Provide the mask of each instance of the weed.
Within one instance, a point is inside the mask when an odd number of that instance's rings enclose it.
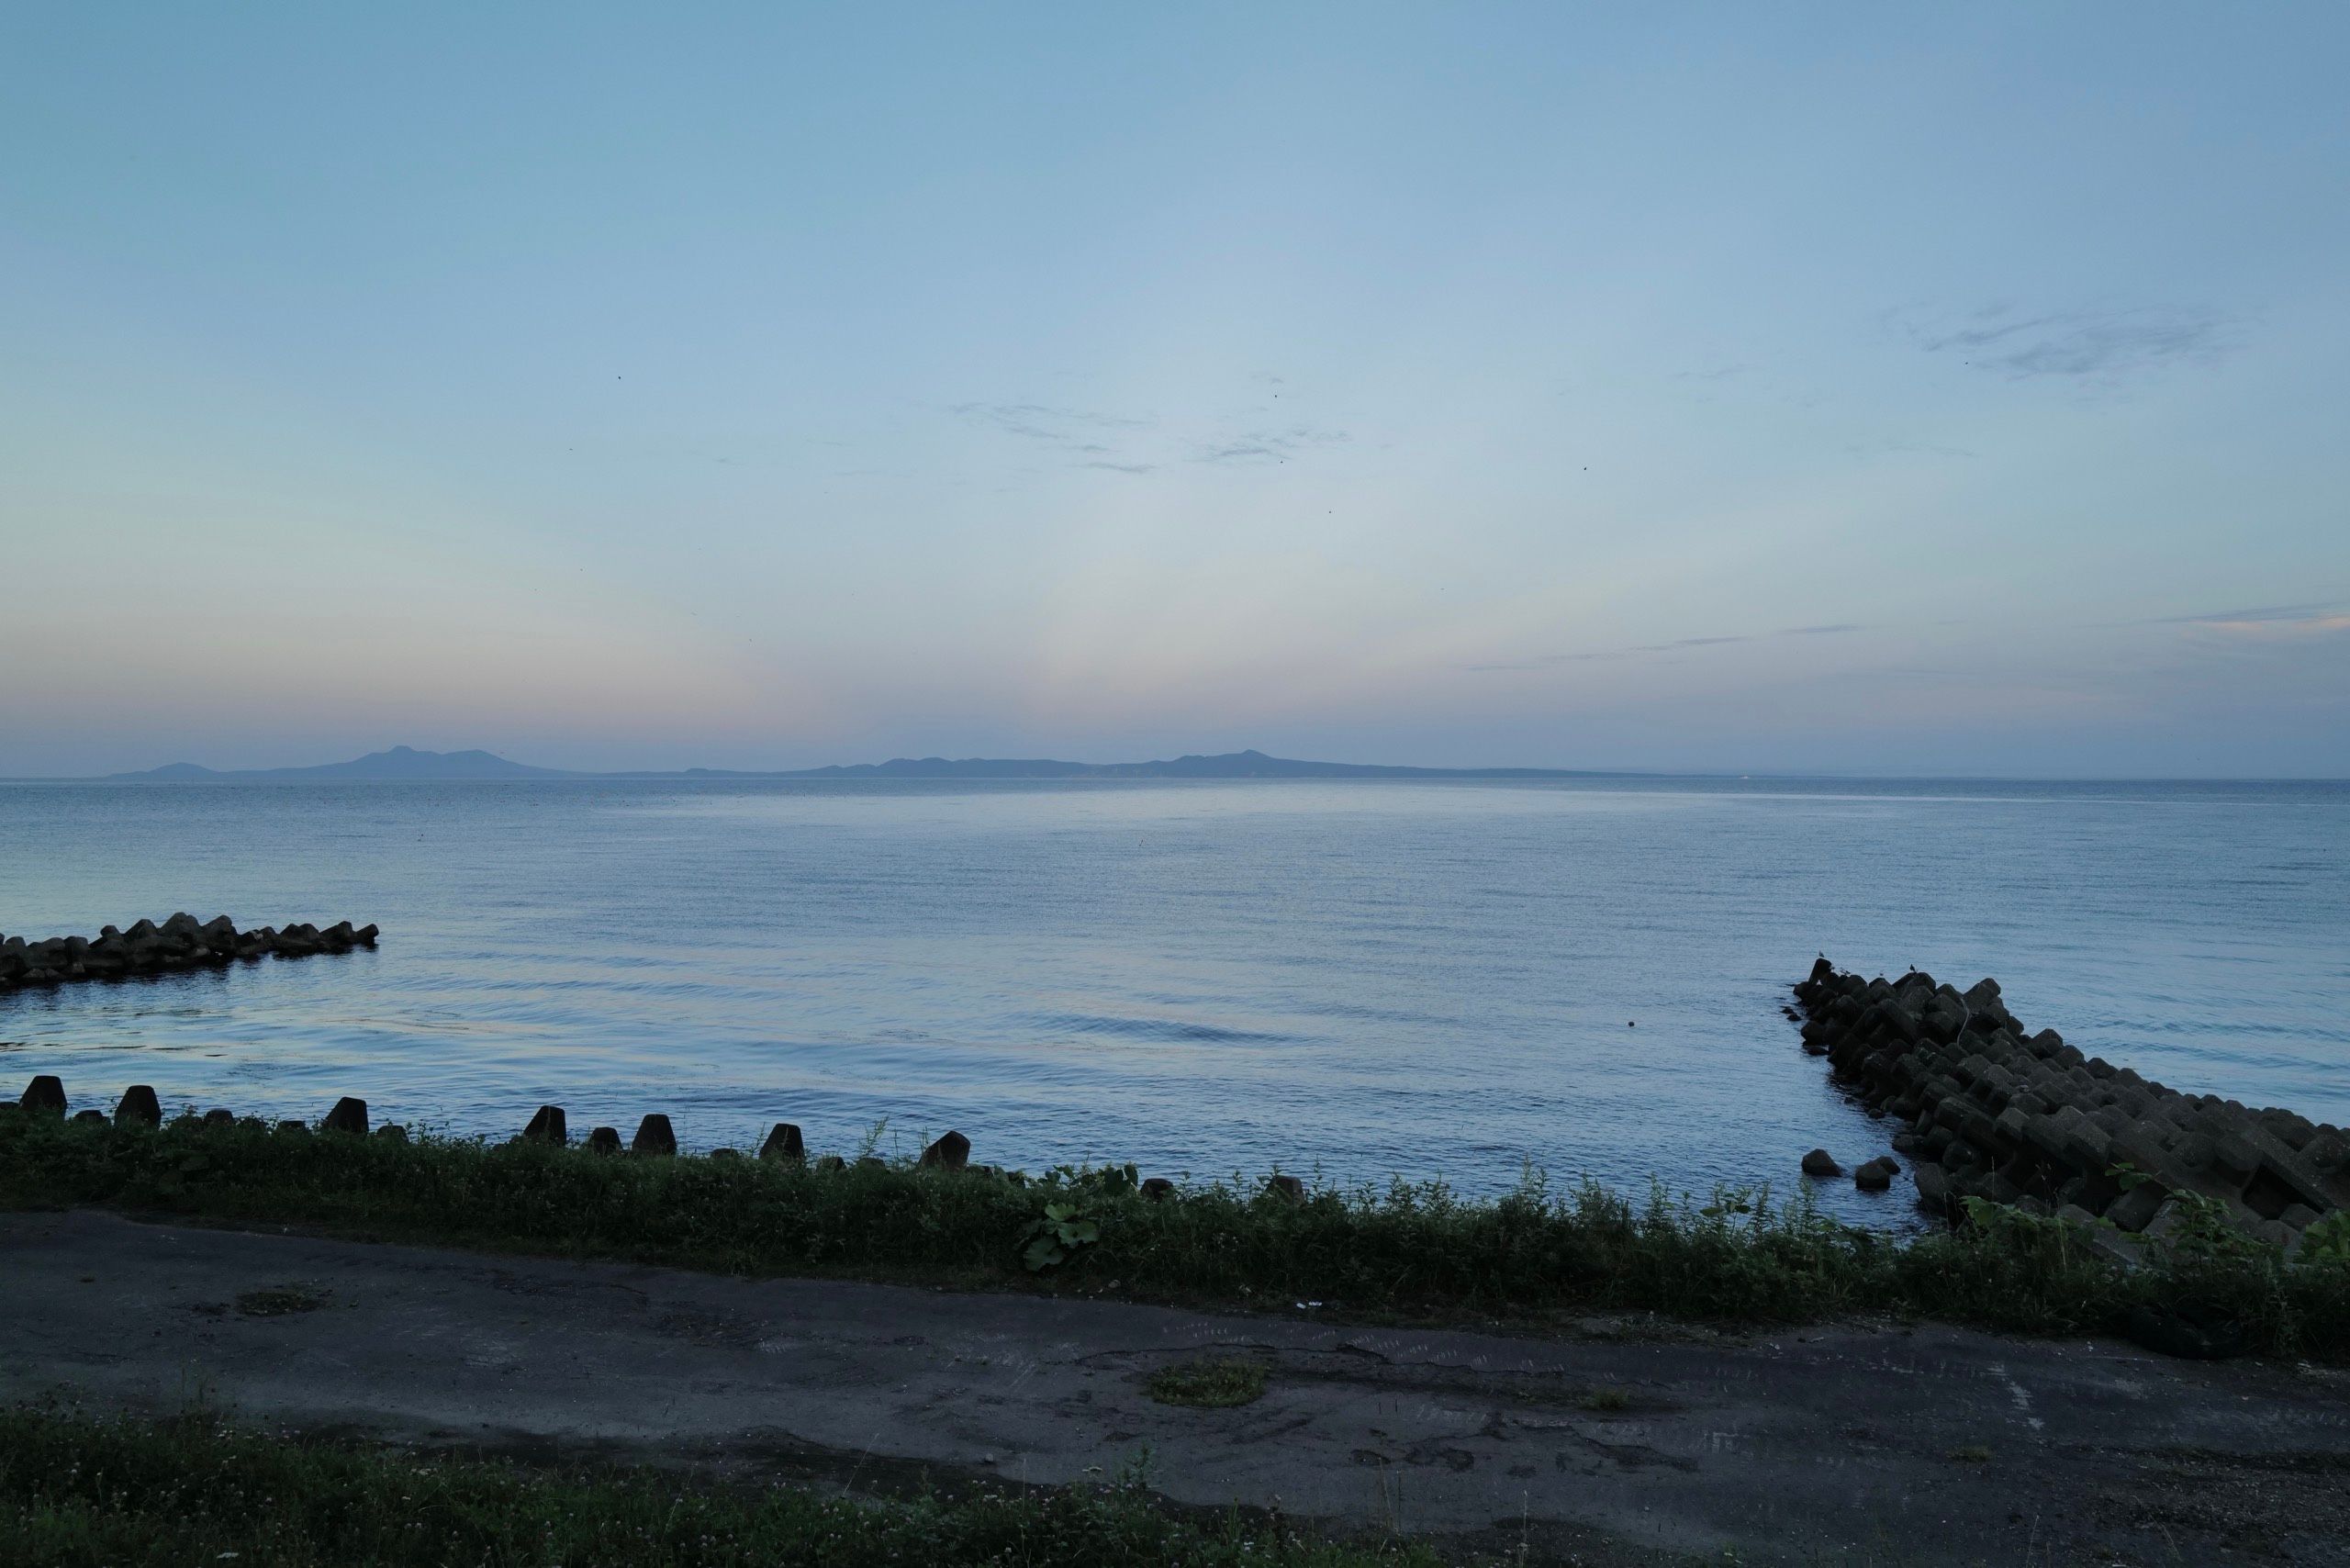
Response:
[[[1804,1195],[1775,1204],[1767,1190],[1719,1192],[1705,1204],[1654,1190],[1641,1202],[1590,1183],[1554,1193],[1538,1170],[1500,1198],[1469,1201],[1439,1182],[1314,1190],[1304,1204],[1263,1202],[1250,1182],[1196,1183],[1163,1202],[1143,1197],[1132,1168],[1058,1168],[1029,1180],[878,1162],[836,1170],[742,1159],[598,1158],[580,1148],[420,1136],[408,1142],[300,1136],[185,1119],[142,1131],[11,1114],[0,1106],[0,1208],[98,1206],[236,1224],[299,1225],[366,1238],[658,1264],[748,1275],[845,1275],[966,1287],[1056,1287],[1204,1305],[1323,1301],[1348,1314],[1479,1322],[1638,1310],[1718,1323],[1775,1325],[1870,1313],[2046,1334],[2121,1333],[2142,1305],[2225,1317],[2255,1350],[2318,1360],[2350,1361],[2350,1248],[2325,1231],[2294,1260],[2194,1208],[2133,1267],[2115,1261],[2065,1223],[1988,1205],[1961,1228],[1904,1238],[1841,1225],[1818,1213]]]
[[[1207,1408],[1233,1407],[1253,1403],[1263,1395],[1267,1380],[1266,1367],[1255,1361],[1237,1359],[1203,1358],[1157,1370],[1147,1380],[1147,1390],[1151,1397],[1162,1404]]]
[[[1948,1451],[1947,1458],[1954,1462],[1972,1464],[1986,1464],[1994,1459],[1994,1452],[1988,1446],[1977,1444],[1956,1447]]]
[[[1622,1413],[1631,1408],[1632,1399],[1628,1391],[1616,1385],[1602,1385],[1592,1388],[1584,1394],[1583,1402],[1585,1408],[1599,1413]]]
[[[250,1316],[275,1316],[299,1314],[319,1310],[327,1305],[326,1295],[297,1286],[286,1286],[260,1289],[244,1293],[236,1297],[235,1305],[240,1314]]]
[[[1041,1271],[1062,1263],[1080,1249],[1100,1240],[1100,1225],[1084,1215],[1079,1205],[1073,1203],[1047,1203],[1041,1217],[1032,1223],[1026,1232],[1028,1239],[1023,1253],[1024,1263],[1030,1271]]]
[[[2350,1266],[2350,1210],[2338,1210],[2324,1216],[2308,1227],[2302,1240],[2301,1261],[2311,1265]]]
[[[1013,1563],[1037,1568],[1181,1564],[1205,1568],[1438,1568],[1438,1557],[1426,1547],[1338,1545],[1296,1530],[1281,1519],[1213,1512],[1185,1518],[1160,1509],[1133,1481],[1054,1491],[990,1488],[892,1504],[791,1488],[682,1479],[668,1470],[531,1470],[499,1461],[354,1448],[229,1428],[199,1409],[160,1424],[24,1409],[0,1412],[0,1529],[7,1561],[79,1568],[124,1563],[369,1563],[389,1568],[459,1563],[583,1563],[637,1568],[688,1562],[713,1568],[871,1568],[909,1563]]]

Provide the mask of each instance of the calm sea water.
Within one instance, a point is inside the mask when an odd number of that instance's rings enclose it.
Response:
[[[341,1093],[364,1095],[378,1117],[503,1136],[551,1101],[580,1129],[665,1110],[690,1147],[752,1146],[774,1119],[801,1122],[816,1148],[853,1148],[876,1122],[897,1148],[957,1126],[984,1162],[1136,1161],[1150,1172],[1303,1171],[1348,1180],[1438,1176],[1477,1192],[1510,1184],[1525,1162],[1630,1187],[1794,1181],[1796,1157],[1818,1144],[1852,1161],[1882,1150],[1890,1129],[1846,1103],[1776,1010],[1818,952],[1875,972],[1919,965],[1962,985],[1996,974],[2019,1015],[2173,1084],[2350,1121],[2350,786],[1574,781],[1569,783],[506,784],[290,787],[0,785],[0,930],[38,936],[169,914],[381,924],[379,951],[0,998],[0,1070],[61,1072],[78,1107],[148,1081],[167,1102],[315,1118]],[[1822,1191],[1838,1212],[1895,1218],[1896,1206],[1833,1184]]]

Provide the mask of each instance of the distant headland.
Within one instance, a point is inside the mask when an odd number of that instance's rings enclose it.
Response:
[[[400,745],[343,762],[270,769],[218,770],[186,763],[106,776],[106,782],[278,783],[602,779],[1069,779],[1100,778],[1245,779],[1426,778],[1525,778],[1595,777],[1589,771],[1517,767],[1444,768],[1311,761],[1274,757],[1253,749],[1213,756],[1188,755],[1167,760],[1100,764],[1048,759],[911,758],[793,770],[759,771],[694,768],[674,771],[581,772],[520,764],[482,750],[440,753]]]
[[[557,778],[587,776],[517,763],[479,749],[439,754],[401,745],[343,762],[270,769],[217,770],[188,763],[177,763],[151,769],[105,776],[106,781],[175,782],[308,782]]]

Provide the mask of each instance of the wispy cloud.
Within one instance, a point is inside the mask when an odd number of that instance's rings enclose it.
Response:
[[[2344,608],[2344,600],[2328,600],[2299,604],[2258,607],[2214,612],[2154,618],[2129,624],[2163,625],[2228,625],[2320,622],[2336,618],[2332,614]]]
[[[1187,433],[1182,423],[1042,403],[971,401],[948,406],[950,413],[1002,434],[1050,448],[1069,457],[1069,467],[1138,476],[1155,472],[1174,462],[1222,465],[1278,465],[1352,442],[1350,432],[1304,424],[1258,424],[1270,410],[1262,407],[1214,420],[1195,420]],[[1270,386],[1281,385],[1280,377],[1263,375],[1251,378]]]
[[[1840,623],[1826,625],[1784,629],[1771,633],[1694,637],[1651,644],[1638,645],[1622,651],[1634,654],[1668,652],[1681,649],[1756,642],[1790,637],[1840,634],[1858,632],[1866,629],[1858,624]]]
[[[1971,449],[1943,444],[1887,439],[1880,441],[1848,443],[1844,449],[1849,455],[1864,458],[1901,455],[1914,455],[1971,460],[1979,457],[1980,454]]]
[[[1614,660],[1734,644],[1858,633],[1870,629],[1858,623],[1837,623],[1784,629],[1764,633],[1689,637],[1654,644],[1631,645],[1611,649],[1540,655],[1522,661],[1483,663],[1463,666],[1467,671],[1479,672],[1538,670],[1575,663]]]
[[[1051,442],[1072,441],[1074,430],[1137,430],[1150,427],[1151,420],[1092,410],[1067,409],[1032,403],[990,403],[968,402],[950,406],[953,413],[996,426],[1009,433]]]
[[[1112,442],[1152,428],[1151,420],[1095,410],[1026,402],[968,402],[950,406],[950,412],[1008,435],[1052,448],[1079,460],[1069,466],[1138,475],[1149,472],[1158,465],[1141,461]]]
[[[2166,306],[2024,313],[2004,303],[1984,307],[1957,320],[1930,322],[1896,317],[1907,335],[1927,353],[1955,355],[1965,364],[2017,380],[2053,378],[2109,386],[2132,375],[2183,364],[2216,363],[2234,349],[2232,319],[2205,308]]]
[[[2210,637],[2210,633],[2232,642],[2272,644],[2315,639],[2330,639],[2350,632],[2350,613],[2334,613],[2299,617],[2227,621],[2216,620],[2193,622],[2193,628]]]
[[[1192,453],[1192,461],[1205,464],[1243,463],[1257,461],[1284,463],[1313,450],[1347,443],[1352,439],[1348,432],[1296,426],[1284,429],[1245,431],[1226,440],[1202,444]]]

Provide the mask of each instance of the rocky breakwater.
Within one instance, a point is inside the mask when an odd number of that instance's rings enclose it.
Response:
[[[1997,982],[1986,978],[1964,992],[1916,970],[1891,981],[1840,971],[1824,957],[1795,989],[1806,1050],[1828,1058],[1834,1074],[1876,1110],[1911,1124],[1892,1142],[1910,1158],[1920,1203],[1930,1211],[1955,1216],[1962,1198],[1975,1197],[2087,1225],[2101,1220],[2121,1231],[2160,1238],[2184,1223],[2188,1201],[2210,1200],[2242,1229],[2290,1249],[2322,1216],[2350,1206],[2350,1137],[2283,1109],[2255,1109],[2217,1096],[2183,1094],[2068,1046],[2054,1029],[2030,1032],[2005,1007]]]
[[[323,929],[306,924],[240,931],[225,914],[203,924],[183,912],[158,924],[143,918],[126,931],[108,924],[95,939],[73,935],[29,941],[20,936],[0,937],[0,991],[92,980],[147,975],[277,957],[297,958],[375,946],[379,930],[374,924],[355,928],[347,921]]]

